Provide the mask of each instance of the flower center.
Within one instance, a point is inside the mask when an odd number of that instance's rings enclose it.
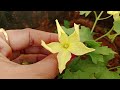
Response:
[[[70,46],[68,44],[64,44],[63,46],[64,48],[68,48]]]

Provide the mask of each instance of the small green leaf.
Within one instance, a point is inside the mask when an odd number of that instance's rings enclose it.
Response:
[[[63,75],[63,79],[73,79],[73,75],[72,72],[69,71],[69,69],[66,69],[64,74]]]
[[[79,65],[80,57],[77,57],[73,59],[71,63],[66,67],[69,68],[71,72],[75,72],[79,70],[80,68],[80,63]]]
[[[63,26],[61,26],[62,28],[65,32],[66,33],[68,34],[66,35],[71,35],[74,31],[74,27],[70,28],[67,28]]]
[[[64,20],[64,26],[67,28],[71,27],[70,26],[70,22],[68,20]]]
[[[63,75],[63,79],[90,79],[91,75],[91,73],[87,72],[83,72],[79,70],[76,72],[70,72],[69,69],[66,69],[65,73]]]
[[[119,34],[120,34],[120,19],[118,20],[116,20],[113,22],[114,30],[115,31]]]
[[[80,71],[76,71],[78,72],[73,73],[75,77],[79,77],[78,78],[79,79],[90,79],[91,78],[91,74],[93,73],[87,72],[83,72],[79,70]],[[77,79],[77,78],[76,78],[76,79]]]
[[[97,64],[99,62],[97,61],[104,62],[103,55],[97,54],[93,52],[89,53],[89,54],[91,58],[93,63]]]
[[[101,79],[120,79],[120,77],[118,73],[110,71],[107,69],[101,74],[102,75],[98,78]]]
[[[112,49],[107,47],[108,46],[104,46],[100,47],[96,47],[94,52],[97,54],[108,55],[111,53],[114,53],[115,55],[115,53]]]
[[[101,46],[101,42],[97,42],[93,40],[89,40],[91,41],[85,41],[85,42],[89,48],[101,47],[99,46]]]
[[[98,63],[99,64],[94,64],[90,58],[86,60],[80,60],[79,64],[80,62],[80,69],[81,71],[94,73],[100,71],[99,67],[100,68],[104,66],[105,65],[102,65]]]
[[[85,17],[86,17],[93,11],[80,11],[80,15],[84,15],[85,13]]]
[[[105,55],[103,56],[105,64],[107,65],[108,61],[114,58],[114,53],[110,53],[109,55]]]
[[[80,41],[83,42],[91,40],[93,40],[93,38],[91,34],[90,29],[84,26],[81,26],[80,33]]]

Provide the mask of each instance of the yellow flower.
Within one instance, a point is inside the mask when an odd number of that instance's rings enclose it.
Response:
[[[58,33],[59,42],[54,42],[47,44],[42,40],[41,43],[42,46],[48,50],[53,53],[59,53],[57,54],[58,64],[59,72],[62,73],[62,72],[65,68],[66,67],[66,63],[70,60],[71,56],[71,53],[75,55],[83,55],[90,52],[94,51],[96,49],[86,47],[81,41],[80,43],[79,30],[79,25],[76,25],[74,22],[74,27],[75,31],[69,36],[67,35],[61,27],[57,19],[56,21],[55,19]]]
[[[120,11],[107,11],[108,14],[113,15],[113,17],[115,20],[119,19],[119,17]]]

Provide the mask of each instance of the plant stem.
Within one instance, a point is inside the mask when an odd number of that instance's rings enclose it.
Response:
[[[103,12],[102,10],[96,19],[93,26],[91,30],[91,34],[92,33],[97,23],[97,22],[102,14],[103,14],[104,10]]]
[[[95,20],[97,18],[97,14],[96,11],[93,11],[95,15]]]
[[[112,40],[112,44],[115,39],[119,34],[118,33],[116,34],[115,35],[112,39],[111,42]]]
[[[109,70],[111,70],[116,68],[120,68],[120,66],[116,66],[116,67],[109,68]]]
[[[102,20],[110,18],[112,15],[109,16],[104,18],[101,18],[98,20]]]
[[[113,27],[109,30],[110,31],[100,37],[94,40],[96,41],[110,34],[113,29]]]

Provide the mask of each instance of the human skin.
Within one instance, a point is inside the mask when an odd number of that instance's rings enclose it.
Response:
[[[8,30],[6,31],[8,36],[8,42],[5,38],[4,34],[1,31],[0,36],[0,53],[1,51],[0,58],[0,79],[54,79],[58,74],[58,65],[57,61],[56,54],[52,54],[45,49],[41,46],[41,42],[39,41],[43,40],[47,43],[54,42],[54,41],[58,41],[58,37],[57,34],[53,33],[46,32],[38,30],[27,28],[22,30],[21,29],[17,30]],[[31,63],[33,64],[25,65],[21,65],[20,63],[24,62],[22,61],[26,61]]]

